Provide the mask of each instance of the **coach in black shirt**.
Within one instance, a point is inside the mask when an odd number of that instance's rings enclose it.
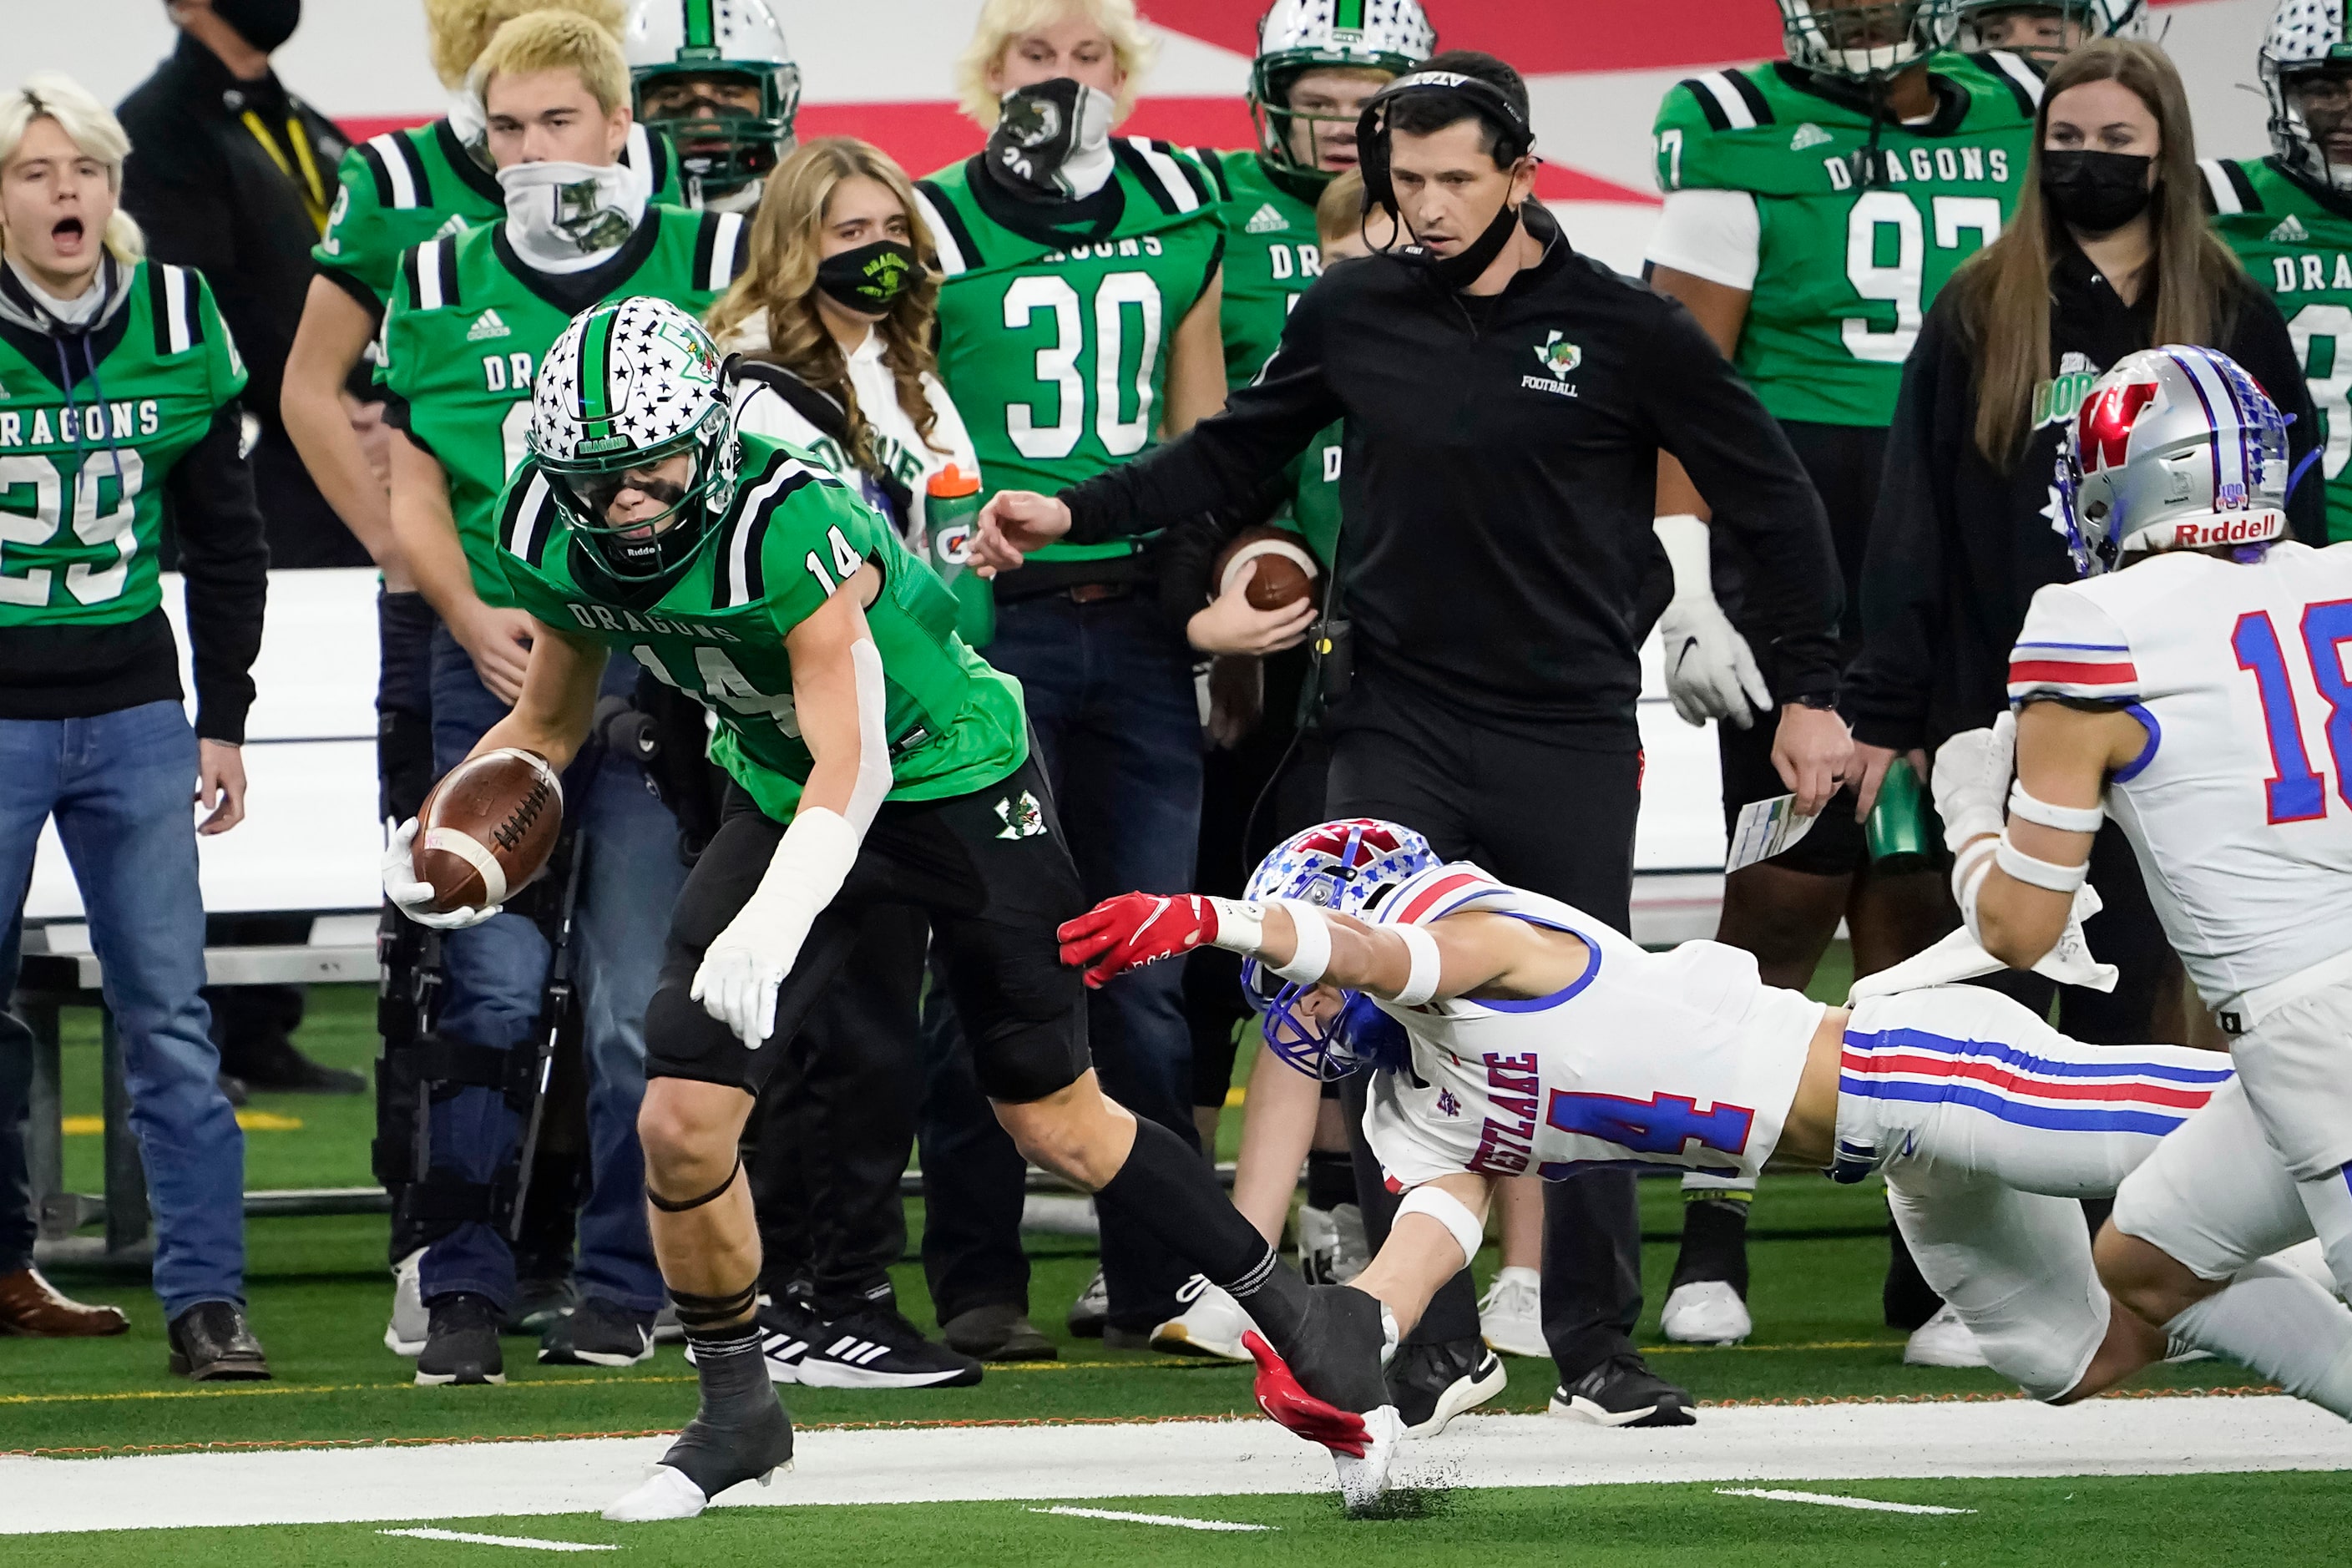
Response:
[[[1534,163],[1520,79],[1493,57],[1456,50],[1382,91],[1360,131],[1370,195],[1381,200],[1383,165],[1412,249],[1339,265],[1300,299],[1261,378],[1182,438],[1053,498],[1003,491],[985,512],[973,558],[1001,570],[1051,537],[1087,542],[1144,531],[1241,500],[1340,417],[1348,421],[1337,580],[1352,629],[1353,682],[1334,710],[1328,814],[1385,817],[1420,829],[1436,847],[1626,930],[1641,774],[1638,648],[1664,596],[1645,602],[1644,583],[1664,567],[1651,526],[1657,451],[1676,456],[1768,574],[1754,588],[1771,687],[1787,703],[1775,758],[1808,811],[1833,792],[1850,745],[1832,711],[1841,579],[1821,504],[1776,425],[1682,307],[1576,253],[1531,196]],[[1633,1176],[1608,1171],[1547,1186],[1545,1332],[1562,1375],[1556,1407],[1612,1425],[1687,1423],[1687,1395],[1649,1373],[1627,1337],[1641,1306]],[[1501,1369],[1483,1349],[1466,1273],[1441,1293],[1390,1368],[1391,1384],[1408,1424],[1425,1431],[1501,1388]],[[1374,1247],[1387,1227],[1377,1172],[1360,1184]]]

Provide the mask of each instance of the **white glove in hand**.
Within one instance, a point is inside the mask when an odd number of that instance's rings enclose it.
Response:
[[[440,913],[432,909],[436,897],[433,886],[415,876],[413,845],[419,828],[418,819],[412,817],[391,831],[381,866],[383,893],[412,921],[432,929],[446,931],[463,929],[482,923],[499,913],[501,906],[464,907]]]
[[[1854,981],[1846,1003],[1853,1006],[1870,998],[1957,983],[2001,971],[2007,966],[1986,952],[1965,929],[1954,931],[1930,947],[1895,965]],[[2067,926],[2052,950],[2032,966],[2032,972],[2063,984],[2111,993],[2119,974],[2115,966],[2099,963],[2090,953],[2083,923],[2103,907],[2096,892],[2087,883],[2076,892]]]
[[[1990,727],[1960,732],[1947,740],[1937,751],[1931,773],[1931,792],[1937,813],[1945,826],[1945,846],[1955,856],[1972,838],[2002,832],[2007,816],[2007,802],[2014,770],[2015,718],[2005,710]]]
[[[774,1028],[778,988],[793,965],[812,925],[814,910],[804,911],[792,901],[766,899],[755,894],[708,948],[691,984],[690,994],[714,1018],[726,1025],[751,1049],[761,1047]]]
[[[1707,526],[1691,514],[1657,517],[1653,527],[1665,548],[1674,570],[1675,595],[1658,623],[1669,693],[1678,716],[1695,727],[1711,719],[1727,719],[1743,730],[1751,727],[1756,713],[1770,709],[1772,699],[1747,641],[1728,622],[1714,596],[1709,576]]]

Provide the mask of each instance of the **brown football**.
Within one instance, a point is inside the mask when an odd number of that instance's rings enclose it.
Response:
[[[1213,573],[1220,596],[1247,578],[1246,601],[1259,611],[1285,608],[1316,594],[1321,572],[1297,534],[1263,524],[1242,531],[1219,554]]]
[[[469,758],[446,774],[429,793],[422,807],[412,853],[415,877],[434,887],[436,912],[504,902],[543,868],[559,837],[562,806],[560,781],[542,757],[508,747]]]

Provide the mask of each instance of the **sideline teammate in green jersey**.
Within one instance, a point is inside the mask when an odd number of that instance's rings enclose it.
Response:
[[[117,208],[129,139],[118,121],[74,81],[43,73],[0,96],[0,997],[15,991],[17,921],[43,826],[55,819],[104,970],[155,1223],[152,1285],[163,1303],[173,1372],[202,1381],[270,1376],[243,1310],[242,1141],[208,1031],[197,837],[227,831],[246,815],[241,751],[266,600],[267,546],[239,434],[247,371],[201,273],[142,258],[138,226]],[[31,1272],[35,1237],[24,1194],[23,1083],[0,1086],[0,1280],[46,1303],[48,1332],[77,1317],[83,1333],[121,1333],[121,1315],[66,1302]],[[158,579],[167,507],[180,552],[197,710],[193,733]],[[25,1062],[32,1044],[21,1022],[0,1016],[0,1053]]]
[[[677,899],[648,1024],[644,1183],[664,1277],[695,1353],[700,1408],[648,1479],[605,1514],[625,1521],[690,1518],[733,1484],[767,1476],[793,1457],[793,1429],[768,1377],[755,1317],[760,1244],[737,1144],[759,1089],[856,939],[859,910],[881,902],[925,909],[983,1090],[1019,1148],[1242,1295],[1272,1341],[1294,1344],[1318,1303],[1225,1197],[1194,1148],[1106,1097],[1087,1060],[1079,977],[1059,963],[1055,926],[1085,906],[1042,765],[1029,755],[1018,685],[976,656],[954,632],[955,598],[887,522],[801,449],[735,433],[714,345],[692,319],[664,302],[632,298],[583,312],[551,352],[534,391],[530,453],[501,503],[505,572],[539,624],[521,702],[477,748],[520,747],[562,766],[586,734],[607,655],[615,650],[704,702],[718,725],[713,752],[735,783],[721,826]],[[387,891],[405,905],[431,900],[400,854],[387,859]]]
[[[623,294],[651,294],[698,311],[712,303],[740,267],[747,226],[742,216],[652,205],[616,159],[632,124],[626,66],[615,39],[576,14],[539,11],[503,26],[478,62],[490,148],[509,200],[506,219],[420,245],[404,257],[381,340],[392,442],[392,511],[402,553],[440,619],[432,635],[430,698],[436,772],[454,766],[520,694],[534,623],[512,604],[495,543],[497,498],[524,455],[532,376],[576,310]],[[581,1225],[582,1310],[549,1329],[541,1360],[624,1366],[646,1356],[660,1288],[636,1205],[619,1195],[634,1178],[635,1079],[661,911],[682,877],[674,819],[647,795],[641,769],[605,749],[591,779],[572,781],[588,852],[575,926],[594,963],[583,965],[583,1054],[590,1068],[591,1190]],[[421,1383],[495,1381],[504,1375],[496,1325],[516,1293],[514,1256],[491,1215],[519,1143],[517,1108],[479,1074],[431,1110],[431,1164],[419,1177],[415,1215],[434,1236],[420,1263],[420,1290],[431,1318],[415,1374]],[[436,1034],[490,1058],[520,1047],[538,1016],[550,950],[536,923],[511,911],[478,930],[452,931],[445,941]],[[463,1187],[463,1203],[433,1198],[432,1188]],[[616,675],[614,696],[630,697],[635,681]],[[417,1071],[439,1071],[444,1058],[427,1054]]]
[[[766,177],[796,143],[794,125],[803,80],[779,23],[764,0],[634,0],[622,36],[630,64],[638,121],[668,136],[676,149],[690,205],[749,214],[759,206]]]
[[[1671,88],[1656,117],[1656,174],[1666,205],[1646,255],[1652,285],[1684,303],[1735,362],[1789,437],[1826,505],[1845,579],[1849,653],[1857,622],[1859,574],[1901,370],[1931,300],[1959,264],[1999,234],[2014,205],[2030,145],[2041,78],[2025,61],[2000,50],[1970,58],[1947,53],[1955,24],[1943,0],[1780,0],[1788,58],[1755,67],[1708,72]],[[1717,939],[1755,952],[1768,984],[1802,988],[1843,918],[1851,922],[1858,973],[1881,969],[1931,942],[1948,924],[1942,884],[1935,873],[1874,874],[1849,793],[1835,799],[1797,847],[1727,877]],[[1717,720],[1727,829],[1747,804],[1788,793],[1777,750],[1792,725],[1835,726],[1834,713],[1774,705],[1772,679],[1739,630],[1737,591],[1718,608],[1710,578],[1735,586],[1753,567],[1720,548],[1710,570],[1708,508],[1672,458],[1661,456],[1657,529],[1675,569],[1675,597],[1660,624],[1670,689],[1686,721]],[[1747,1334],[1744,1242],[1748,1191],[1696,1178],[1688,1181],[1685,1245],[1663,1321],[1669,1338],[1703,1342],[1734,1342]]]
[[[2215,229],[2258,283],[2272,290],[2297,349],[2319,421],[2330,541],[2352,540],[2352,40],[2347,39],[2339,8],[2322,0],[2283,0],[2258,61],[2272,107],[2269,127],[2274,153],[2267,159],[2201,162]]]
[[[977,449],[984,489],[1066,487],[1135,457],[1221,407],[1226,387],[1219,310],[1224,234],[1213,185],[1192,156],[1163,142],[1110,133],[1137,94],[1150,46],[1130,0],[986,0],[958,69],[961,107],[990,132],[983,151],[917,184],[940,265],[939,371]],[[1173,894],[1191,889],[1199,826],[1202,751],[1189,649],[1159,605],[1147,541],[1041,551],[1034,580],[1000,583],[991,661],[1020,679],[1090,898],[1134,885]],[[1191,1050],[1176,971],[1121,978],[1092,1010],[1094,1052],[1112,1092],[1133,1110],[1192,1140]],[[1179,1315],[1185,1273],[1166,1250],[1117,1219],[1105,1226],[1107,1312],[1090,1288],[1072,1322],[1135,1347]]]

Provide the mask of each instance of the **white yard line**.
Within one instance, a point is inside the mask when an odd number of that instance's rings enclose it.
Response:
[[[618,1545],[564,1542],[526,1537],[514,1537],[422,1527],[378,1531],[378,1535],[564,1552],[618,1551]]]
[[[2274,1470],[2352,1470],[2352,1426],[2290,1397],[2094,1401],[2063,1410],[2028,1402],[1709,1408],[1692,1427],[1611,1429],[1543,1415],[1463,1416],[1439,1438],[1408,1446],[1395,1477],[1399,1485],[1488,1487],[1666,1482],[1745,1484],[1920,1478],[2167,1474]],[[635,1486],[668,1444],[656,1437],[62,1459],[0,1457],[0,1533],[348,1521],[424,1521],[594,1512]],[[797,1470],[769,1489],[740,1487],[719,1500],[722,1506],[995,1500],[1030,1502],[1334,1491],[1329,1456],[1262,1419],[1097,1425],[806,1432],[797,1443]]]
[[[1269,1531],[1279,1528],[1262,1524],[1198,1519],[1194,1518],[1065,1506],[1027,1509],[1030,1513],[1175,1527],[1197,1531],[1228,1532]]]
[[[1782,1502],[1814,1504],[1867,1510],[1924,1515],[1957,1515],[1976,1513],[1976,1510],[1901,1503],[1852,1497],[1771,1489],[1736,1489],[1716,1488],[1716,1495],[1747,1497]]]

